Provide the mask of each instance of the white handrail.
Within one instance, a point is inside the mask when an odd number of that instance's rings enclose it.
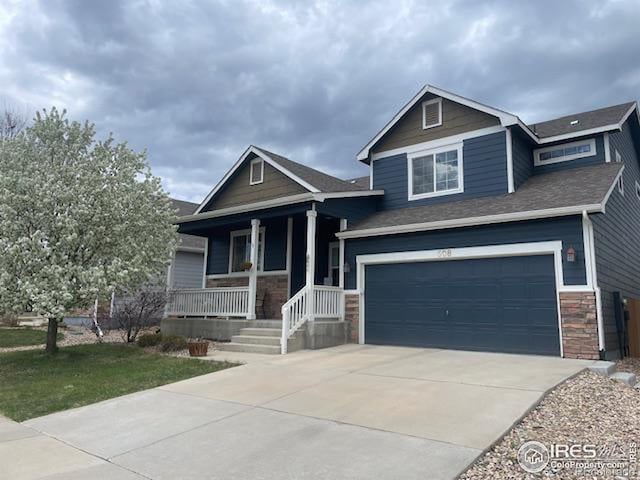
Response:
[[[344,290],[338,287],[313,285],[312,287],[306,286],[301,289],[282,306],[282,317],[283,321],[281,341],[281,354],[287,354],[287,341],[305,322],[319,318],[336,318],[340,320],[344,320]]]
[[[172,290],[168,292],[168,299],[166,311],[168,316],[224,316],[247,317],[249,313],[249,287],[218,287],[220,288],[188,289]]]
[[[309,318],[308,311],[308,302],[310,297],[309,293],[310,289],[307,285],[300,290],[283,305],[281,310],[283,322],[281,341],[281,354],[287,354],[287,344],[288,340],[295,331],[301,327]]]

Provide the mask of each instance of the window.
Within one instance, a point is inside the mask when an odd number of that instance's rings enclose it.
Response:
[[[250,185],[254,185],[259,184],[263,182],[264,170],[264,162],[261,158],[257,158],[252,160],[250,164]]]
[[[340,251],[339,242],[331,242],[329,245],[329,284],[333,286],[339,286],[340,261]]]
[[[463,192],[462,165],[462,143],[455,146],[447,146],[434,150],[418,152],[408,157],[408,184],[409,200],[412,200]]]
[[[616,148],[615,153],[615,161],[616,163],[620,163],[622,162],[622,158],[620,153]]]
[[[539,166],[557,163],[596,155],[596,147],[594,138],[589,140],[575,142],[534,150],[534,165]]]
[[[245,272],[244,263],[250,262],[251,240],[251,230],[243,230],[231,232],[229,267],[229,273]],[[264,263],[264,241],[265,227],[259,228],[258,245],[258,256],[257,267],[258,271],[262,271]]]
[[[422,103],[423,123],[423,129],[426,129],[436,127],[442,125],[442,98],[436,98],[438,99],[429,100]]]
[[[618,185],[618,190],[620,194],[624,196],[624,179],[622,175],[620,175],[617,185]]]

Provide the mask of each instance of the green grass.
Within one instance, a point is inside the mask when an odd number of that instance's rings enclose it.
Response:
[[[45,344],[47,333],[45,330],[37,330],[27,327],[23,327],[21,328],[0,328],[0,348],[13,347],[17,347],[35,345]],[[60,340],[65,336],[59,332],[56,339]]]
[[[133,345],[93,344],[62,348],[53,356],[39,350],[20,351],[0,354],[0,413],[17,421],[22,421],[54,412],[81,406],[234,366],[230,363],[171,357],[153,353],[148,353]]]

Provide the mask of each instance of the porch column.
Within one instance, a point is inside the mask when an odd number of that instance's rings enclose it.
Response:
[[[306,284],[309,294],[309,300],[307,304],[309,318],[313,321],[313,315],[315,311],[315,294],[314,290],[315,278],[315,258],[316,236],[316,223],[317,211],[313,210],[306,211],[307,219],[307,235],[306,258]]]
[[[251,219],[251,233],[250,258],[251,268],[249,272],[249,301],[247,318],[251,320],[256,319],[256,298],[257,294],[258,250],[260,219]]]

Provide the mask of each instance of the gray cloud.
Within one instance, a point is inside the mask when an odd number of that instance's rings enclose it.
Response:
[[[38,109],[54,105],[68,109],[72,118],[93,120],[101,133],[111,132],[137,149],[146,148],[155,174],[162,176],[166,187],[176,197],[199,201],[251,142],[342,177],[361,175],[367,171],[355,161],[355,154],[424,83],[431,83],[517,114],[526,121],[537,121],[559,115],[637,99],[640,86],[639,42],[640,6],[637,1],[541,1],[528,3],[508,1],[378,2],[324,2],[228,1],[212,2],[45,0],[39,3],[12,3],[0,7],[0,81],[7,99]]]

